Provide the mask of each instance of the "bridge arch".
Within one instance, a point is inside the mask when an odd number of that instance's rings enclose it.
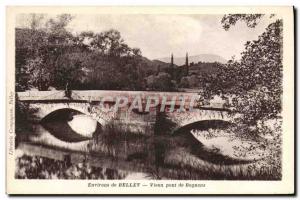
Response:
[[[50,114],[62,109],[67,109],[76,111],[91,117],[101,124],[103,126],[104,126],[108,123],[115,117],[116,113],[112,112],[113,111],[108,112],[104,111],[100,108],[96,106],[94,106],[87,102],[79,102],[81,103],[73,102],[50,103],[46,103],[42,102],[44,103],[38,103],[30,104],[30,108],[37,111],[33,113],[34,120],[40,121],[44,118]]]
[[[102,129],[102,125],[97,121],[86,115],[80,111],[69,108],[62,108],[64,109],[59,109],[52,112],[45,116],[40,122],[43,128],[47,130],[50,134],[59,139],[66,142],[79,142],[91,139],[95,133],[99,133]],[[83,119],[82,123],[77,123],[82,121]]]
[[[166,115],[168,119],[174,122],[175,126],[173,126],[173,130],[172,133],[175,133],[178,129],[184,130],[181,128],[185,127],[185,129],[192,126],[199,126],[204,123],[212,123],[216,122],[223,123],[232,123],[232,116],[227,112],[222,111],[218,110],[207,110],[195,109],[192,111],[167,113],[167,115]]]

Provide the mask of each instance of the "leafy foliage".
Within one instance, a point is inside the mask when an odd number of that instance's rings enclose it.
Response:
[[[264,14],[228,14],[230,15],[226,15],[222,18],[221,23],[223,24],[223,28],[226,30],[228,30],[231,26],[236,24],[236,22],[240,21],[244,21],[248,27],[253,28],[257,25],[260,19],[263,15]]]
[[[58,89],[65,89],[67,84],[73,89],[95,89],[124,90],[145,90],[151,86],[147,86],[146,78],[157,73],[157,65],[169,65],[166,63],[153,62],[141,56],[141,51],[137,48],[131,48],[126,44],[119,31],[113,29],[97,33],[91,32],[82,32],[76,35],[72,34],[68,31],[67,27],[73,17],[67,14],[58,15],[56,18],[49,19],[43,24],[41,20],[45,18],[43,15],[32,14],[29,28],[16,28],[16,91],[22,91],[34,88],[40,90],[47,90],[51,87]],[[158,77],[159,81],[155,87],[158,90],[174,90],[172,83],[168,76]],[[164,84],[165,80],[168,82],[166,86]]]
[[[58,16],[56,20],[51,19],[46,23],[46,27],[40,27],[38,20],[42,18],[42,17],[37,18],[34,14],[31,24],[31,28],[16,29],[16,89],[20,91],[32,88],[36,88],[40,90],[47,90],[49,86],[54,86],[55,79],[58,75],[56,70],[61,63],[58,62],[58,58],[77,49],[72,49],[75,45],[72,36],[65,28],[71,19],[70,15],[63,14]],[[78,68],[76,70],[80,71],[82,69]]]
[[[281,127],[282,123],[281,115],[282,105],[282,72],[283,68],[282,59],[282,30],[283,24],[282,20],[278,19],[268,25],[264,32],[255,40],[246,42],[245,49],[241,54],[241,59],[237,60],[233,59],[223,66],[220,66],[216,73],[206,76],[204,82],[205,89],[202,91],[203,99],[213,98],[215,94],[220,96],[227,102],[226,105],[241,114],[236,120],[237,126],[233,129],[237,137],[248,139],[256,142],[248,148],[241,147],[240,151],[246,154],[257,151],[264,153],[257,155],[263,158],[255,164],[249,166],[249,171],[263,171],[267,170],[270,177],[274,177],[281,180],[281,152],[282,142],[281,137],[282,131]],[[226,31],[239,20],[244,21],[251,28],[255,27],[262,15],[227,15],[222,19],[223,27]]]
[[[162,90],[165,91],[176,91],[176,84],[172,79],[171,75],[165,72],[161,72],[157,75],[152,75],[147,78],[147,84],[151,90],[158,91]]]
[[[248,124],[255,125],[260,120],[265,120],[280,116],[281,108],[282,82],[282,20],[277,20],[276,22],[272,23],[267,27],[265,32],[259,36],[257,40],[249,41],[245,44],[245,49],[242,53],[241,61],[231,60],[220,70],[216,74],[208,76],[206,82],[207,82],[205,91],[203,95],[210,97],[215,94],[220,95],[229,102],[234,109],[244,115],[243,122]],[[235,24],[236,20],[231,23]],[[253,21],[251,17],[251,22]]]

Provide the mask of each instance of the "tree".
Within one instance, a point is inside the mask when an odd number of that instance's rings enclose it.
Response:
[[[149,89],[157,91],[175,91],[177,90],[176,85],[172,79],[170,75],[170,74],[164,72],[160,72],[157,76],[153,75],[147,77],[147,85]]]
[[[35,70],[32,65],[36,58],[42,59],[42,54],[40,50],[47,42],[47,37],[45,32],[40,30],[26,29],[16,29],[16,38],[15,42],[16,50],[16,57],[15,61],[16,69],[16,91],[22,91],[34,87],[39,88],[35,85],[30,85],[30,83],[36,82],[32,76],[30,76],[34,74],[28,72],[28,67],[31,66],[31,70]],[[35,24],[35,28],[37,28]],[[36,22],[33,23],[36,24]]]
[[[247,42],[240,61],[231,60],[217,73],[207,77],[207,83],[203,94],[207,97],[211,97],[214,95],[219,95],[226,99],[231,103],[230,105],[238,112],[243,114],[242,122],[251,125],[257,125],[260,121],[264,121],[278,117],[281,112],[282,80],[282,20],[276,20],[267,27],[264,33],[259,36],[257,40]],[[249,26],[253,27],[257,24],[256,20],[263,16],[260,15],[230,15],[224,17],[222,21],[224,29],[226,30],[238,20],[246,21]]]
[[[241,21],[245,22],[248,27],[253,28],[258,24],[260,19],[265,15],[262,14],[230,14],[228,15],[224,15],[224,16],[221,21],[222,25],[223,23],[223,28],[226,30],[228,30],[231,26],[236,24],[236,22]]]
[[[47,90],[49,86],[54,86],[57,88],[64,88],[66,84],[75,72],[76,75],[82,71],[82,67],[78,65],[79,61],[75,61],[76,65],[66,65],[70,58],[68,55],[72,53],[77,52],[82,48],[82,45],[78,45],[76,38],[71,33],[66,30],[66,27],[73,17],[67,14],[59,15],[54,19],[49,19],[43,27],[40,21],[43,16],[32,15],[30,24],[30,28],[16,29],[16,89],[19,91],[26,90],[32,88],[36,88],[40,90]]]
[[[206,81],[205,88],[202,93],[205,98],[210,98],[217,94],[226,100],[228,106],[241,115],[235,121],[237,126],[232,128],[236,136],[251,139],[255,142],[253,147],[243,147],[245,153],[251,152],[251,148],[263,152],[260,156],[263,158],[256,167],[260,170],[266,169],[270,169],[270,175],[276,179],[280,179],[282,175],[281,166],[281,152],[282,142],[281,137],[282,131],[281,127],[282,123],[281,113],[282,107],[282,67],[282,20],[279,19],[268,25],[264,32],[255,40],[246,42],[244,51],[241,54],[241,59],[237,61],[234,58],[229,61],[214,74],[206,76]],[[245,21],[250,28],[255,26],[262,15],[228,15],[223,18],[223,27],[227,30],[239,20]]]
[[[29,87],[37,87],[38,90],[47,90],[49,86],[50,76],[49,72],[43,62],[43,59],[39,57],[37,57],[33,59],[30,59],[27,61],[25,66],[26,72],[30,77],[30,78],[27,83]]]
[[[33,30],[38,30],[36,29],[40,28],[42,19],[45,17],[44,16],[43,14],[38,14],[32,13],[34,14],[30,14],[31,18],[30,23],[30,28]]]
[[[84,32],[79,35],[80,41],[86,44],[91,50],[95,50],[105,55],[113,57],[135,56],[139,56],[142,54],[141,53],[140,49],[136,48],[131,48],[125,43],[123,38],[121,37],[121,33],[118,31],[114,29],[110,29],[110,30],[99,33],[88,32]]]
[[[50,86],[59,89],[64,89],[68,82],[70,89],[96,89],[119,90],[146,90],[145,77],[156,73],[152,66],[153,62],[143,58],[140,49],[131,47],[126,44],[119,31],[112,29],[105,31],[96,33],[89,31],[74,35],[66,28],[73,17],[67,14],[63,14],[47,20],[43,18],[44,16],[33,15],[27,28],[16,28],[16,91],[22,91],[34,88],[41,90],[48,90]],[[159,85],[165,90],[174,90],[173,84],[172,80],[166,82],[168,86]],[[158,85],[155,90],[159,90]],[[161,82],[166,80],[162,78]]]

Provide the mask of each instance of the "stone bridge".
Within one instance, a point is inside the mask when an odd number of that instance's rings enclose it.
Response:
[[[36,91],[18,92],[17,95],[18,101],[26,103],[33,112],[30,120],[38,122],[51,113],[64,109],[78,111],[86,115],[90,116],[104,126],[110,123],[116,123],[129,129],[134,132],[149,134],[153,133],[153,128],[157,121],[159,113],[163,112],[165,117],[174,124],[173,131],[177,129],[196,122],[211,120],[231,121],[228,110],[224,108],[222,103],[214,103],[207,106],[200,106],[196,103],[199,98],[198,93],[178,92],[160,92],[138,91],[113,91],[92,90],[88,91],[72,91],[71,96],[66,97],[64,91]],[[152,108],[151,106],[148,112],[144,112],[136,109],[128,109],[136,99],[140,99],[143,107],[144,107],[148,98],[152,98],[157,97],[158,101]],[[127,105],[119,109],[112,109],[116,103],[117,99],[125,96],[128,100]],[[172,105],[174,106],[174,110],[171,112]]]

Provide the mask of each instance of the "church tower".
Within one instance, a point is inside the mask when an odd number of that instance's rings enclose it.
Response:
[[[186,76],[188,76],[189,72],[189,66],[188,57],[188,53],[186,53],[186,60],[185,64],[186,70]]]

